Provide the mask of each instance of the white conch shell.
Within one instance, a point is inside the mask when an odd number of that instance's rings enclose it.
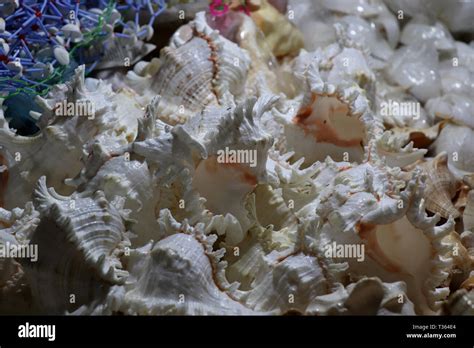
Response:
[[[142,83],[134,85],[139,93],[153,93],[150,98],[156,94],[162,97],[156,114],[170,124],[183,123],[192,115],[209,105],[227,104],[242,95],[250,62],[249,55],[235,44],[220,35],[207,24],[204,12],[198,12],[195,20],[180,28],[172,37],[170,45],[161,50],[160,67],[156,74],[143,79]]]
[[[98,297],[103,296],[107,287],[115,283],[123,282],[128,274],[122,268],[118,255],[129,245],[122,219],[124,214],[121,207],[116,208],[106,200],[102,192],[97,191],[92,198],[88,197],[82,197],[76,194],[69,197],[59,195],[52,189],[47,189],[45,177],[41,177],[34,195],[34,205],[41,215],[41,220],[38,226],[32,234],[30,244],[38,246],[39,257],[36,263],[31,260],[22,260],[29,286],[31,287],[32,295],[41,310],[50,313],[62,313],[66,311],[75,309],[78,305],[86,304]],[[52,246],[57,249],[51,251]]]
[[[103,191],[108,201],[113,201],[124,198],[123,204],[125,209],[130,210],[128,228],[136,237],[131,240],[134,246],[141,246],[147,243],[151,239],[158,239],[159,236],[154,234],[158,231],[158,225],[157,221],[158,215],[157,207],[160,199],[159,189],[154,181],[150,170],[146,161],[142,162],[135,159],[130,158],[130,152],[123,155],[110,158],[92,175],[83,179],[84,181],[78,188],[78,192],[91,194],[99,190]]]
[[[164,132],[160,136],[135,143],[133,147],[134,152],[146,158],[149,163],[156,164],[156,177],[161,183],[179,188],[182,182],[183,191],[178,195],[170,190],[169,193],[183,198],[185,204],[178,214],[192,222],[205,220],[208,224],[207,230],[217,229],[219,234],[223,234],[227,230],[226,239],[230,244],[242,240],[244,233],[251,225],[247,211],[244,207],[246,197],[253,189],[258,182],[265,181],[267,153],[274,139],[262,129],[259,120],[263,113],[267,112],[276,101],[276,97],[265,96],[258,99],[250,98],[233,108],[210,108],[201,115],[196,115],[183,125],[178,125]],[[220,190],[214,190],[216,183],[220,186]],[[205,199],[205,212],[201,196]],[[172,208],[162,204],[160,208]],[[221,215],[212,218],[212,214]]]
[[[368,101],[361,89],[355,84],[351,85],[341,84],[336,86],[322,81],[315,63],[309,65],[303,77],[303,83],[308,85],[303,97],[289,101],[279,110],[275,110],[279,121],[284,125],[286,140],[286,150],[295,152],[297,158],[304,157],[305,162],[309,164],[329,156],[334,160],[361,161],[364,156],[364,148],[375,135],[380,133],[381,125],[374,117],[368,105]]]
[[[408,297],[414,302],[417,312],[437,310],[443,299],[450,293],[445,284],[452,262],[446,255],[450,249],[450,244],[441,240],[454,229],[454,222],[451,218],[444,225],[436,226],[440,215],[430,218],[426,214],[422,197],[421,187],[415,190],[419,177],[416,172],[403,191],[405,184],[403,180],[398,179],[397,169],[390,170],[384,169],[373,155],[372,161],[342,171],[333,178],[332,183],[320,195],[317,210],[318,227],[315,232],[315,237],[320,239],[322,245],[329,245],[335,241],[340,244],[363,245],[367,248],[365,260],[359,262],[355,259],[342,259],[349,262],[351,273],[379,277],[385,281],[404,280],[408,286]],[[411,246],[418,245],[417,254],[408,259],[405,252],[406,244]]]
[[[233,300],[225,290],[220,288],[216,282],[216,272],[219,267],[219,259],[222,253],[212,251],[212,245],[216,239],[215,235],[207,237],[199,231],[204,226],[200,225],[193,229],[188,226],[182,226],[172,234],[156,243],[151,243],[140,249],[131,251],[126,261],[130,276],[125,285],[113,287],[108,295],[108,305],[99,310],[106,313],[112,312],[117,313],[141,315],[243,315],[255,314],[237,301]]]
[[[313,302],[318,296],[327,295],[331,290],[331,284],[326,278],[325,269],[320,267],[318,258],[301,254],[291,255],[276,263],[272,266],[262,267],[253,282],[253,288],[248,291],[241,291],[237,292],[240,300],[245,302],[246,306],[258,311],[263,311],[276,310],[278,314],[291,313],[291,312],[304,313],[315,311]]]

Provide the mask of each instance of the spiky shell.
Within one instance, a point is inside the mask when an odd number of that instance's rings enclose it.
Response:
[[[180,196],[183,200],[181,209],[176,209],[176,216],[181,220],[186,217],[190,221],[205,221],[208,230],[217,230],[221,235],[227,230],[226,237],[227,241],[233,243],[240,241],[251,224],[244,206],[247,196],[259,181],[266,181],[266,163],[268,150],[272,144],[272,137],[264,131],[259,121],[262,115],[269,110],[275,101],[276,97],[263,97],[258,100],[251,98],[239,104],[234,108],[211,108],[206,112],[191,119],[183,125],[178,125],[162,133],[157,137],[134,143],[133,151],[145,157],[150,164],[157,165],[153,168],[156,178],[164,185],[160,209],[176,207]],[[222,186],[223,190],[213,190],[216,183]],[[174,207],[166,206],[167,202],[174,203]],[[246,158],[235,157],[240,154]],[[180,161],[174,161],[179,155]]]
[[[349,262],[349,272],[353,275],[362,274],[380,277],[384,281],[392,281],[396,278],[404,280],[408,284],[407,295],[414,303],[417,312],[437,311],[442,301],[449,293],[446,283],[453,262],[447,255],[453,245],[442,239],[453,230],[455,222],[451,219],[443,225],[436,226],[440,215],[430,218],[426,215],[421,191],[415,189],[420,176],[415,174],[405,187],[405,181],[398,179],[397,170],[387,171],[378,165],[376,161],[362,164],[342,171],[334,177],[333,181],[319,196],[319,204],[316,210],[319,222],[313,238],[320,240],[319,244],[329,246],[333,243],[355,247],[364,245],[365,260],[344,257],[340,260]],[[418,244],[418,253],[410,259],[405,255],[405,247]],[[407,279],[403,274],[411,274]]]
[[[286,102],[279,110],[275,109],[276,115],[283,126],[286,140],[285,150],[295,152],[298,157],[304,157],[307,163],[312,163],[318,160],[324,160],[326,156],[338,161],[362,161],[364,154],[364,148],[374,136],[381,132],[381,126],[374,116],[369,107],[369,103],[363,92],[357,85],[341,83],[336,85],[323,81],[319,71],[318,58],[307,55],[301,58],[300,74],[304,88],[303,94],[298,98]]]
[[[38,97],[38,102],[43,110],[39,122],[41,130],[37,135],[27,137],[15,134],[11,129],[0,129],[0,158],[4,167],[0,179],[2,183],[0,205],[8,209],[24,206],[31,198],[31,194],[38,179],[42,176],[47,176],[48,184],[64,195],[74,191],[65,181],[78,175],[84,165],[83,161],[92,151],[94,147],[101,147],[106,156],[125,152],[125,147],[136,138],[138,130],[138,120],[142,117],[142,113],[133,93],[129,92],[114,93],[108,83],[96,80],[84,80],[84,66],[76,69],[75,75],[69,82],[55,86],[47,99]],[[87,107],[79,108],[75,105],[90,105],[91,111]]]
[[[128,274],[122,267],[118,256],[129,244],[125,231],[120,210],[108,202],[101,191],[97,191],[92,197],[82,197],[76,194],[68,197],[59,195],[52,189],[46,188],[46,180],[44,176],[39,180],[34,199],[35,208],[40,212],[40,222],[31,236],[29,244],[38,246],[39,256],[37,262],[27,259],[22,261],[32,294],[41,311],[48,313],[65,313],[104,295],[109,286],[124,281]]]
[[[101,311],[139,315],[165,314],[170,315],[222,315],[253,314],[253,312],[232,298],[224,289],[220,288],[216,282],[216,273],[221,253],[211,251],[215,237],[205,237],[199,230],[203,226],[198,226],[196,231],[191,227],[181,226],[181,231],[174,231],[168,236],[156,243],[151,243],[140,249],[132,251],[126,261],[130,276],[125,284],[113,287],[108,296],[108,305]]]

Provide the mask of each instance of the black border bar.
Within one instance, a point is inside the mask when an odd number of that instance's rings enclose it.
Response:
[[[95,316],[91,317],[65,316],[0,316],[0,344],[2,348],[20,344],[50,345],[65,344],[125,344],[134,346],[148,344],[224,345],[232,343],[241,345],[256,344],[260,345],[271,344],[282,344],[291,346],[304,344],[314,346],[318,344],[401,344],[434,346],[441,345],[455,346],[460,345],[474,347],[474,317],[419,316],[359,317],[350,316],[338,317],[300,317],[296,316],[276,317],[221,317],[217,316],[201,317],[163,317]],[[51,342],[44,338],[18,338],[19,326],[27,323],[37,325],[55,325],[55,341]],[[457,337],[441,338],[428,337],[418,338],[408,338],[406,334],[449,334]]]

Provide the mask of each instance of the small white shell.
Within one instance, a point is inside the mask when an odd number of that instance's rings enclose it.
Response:
[[[56,46],[54,49],[54,55],[59,64],[64,65],[68,65],[70,60],[69,59],[69,54],[65,48],[61,46]]]
[[[459,179],[463,179],[464,176],[474,173],[474,130],[469,127],[448,123],[442,128],[438,137],[431,147],[437,155],[442,152],[446,152],[448,156],[448,169]]]
[[[440,94],[441,86],[439,73],[437,68],[438,64],[437,52],[434,46],[431,42],[425,42],[420,45],[416,44],[402,47],[395,52],[387,65],[386,72],[390,79],[411,92],[419,101],[426,102],[428,99],[438,97]]]
[[[424,40],[428,41],[433,39],[435,47],[439,50],[451,50],[455,49],[454,40],[451,36],[449,32],[440,22],[436,22],[433,26],[426,24],[413,20],[406,25],[403,30],[401,34],[400,40],[403,44],[407,45],[414,44],[421,42]]]

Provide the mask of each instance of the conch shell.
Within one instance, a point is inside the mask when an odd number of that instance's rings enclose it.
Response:
[[[159,69],[155,74],[142,77],[133,73],[129,74],[128,79],[135,90],[141,94],[149,94],[149,101],[156,93],[162,97],[157,112],[161,119],[171,124],[183,123],[195,113],[210,105],[219,105],[228,104],[239,98],[243,93],[250,62],[248,54],[234,43],[221,36],[218,31],[214,30],[207,24],[204,12],[198,12],[195,20],[180,28],[172,37],[170,45],[161,50]]]
[[[369,106],[369,102],[363,90],[354,83],[340,82],[337,78],[333,80],[336,84],[324,81],[320,66],[324,66],[323,57],[316,51],[314,54],[301,54],[296,61],[296,68],[295,79],[299,80],[302,87],[302,93],[293,99],[285,100],[280,107],[275,108],[275,113],[279,122],[283,125],[286,143],[282,148],[287,151],[294,151],[297,158],[304,157],[306,163],[312,163],[318,160],[324,160],[326,156],[338,161],[350,161],[361,162],[364,156],[364,148],[376,135],[381,133],[382,125],[374,116]]]
[[[126,284],[112,288],[108,296],[110,305],[101,311],[111,311],[115,313],[147,315],[159,314],[176,315],[248,315],[254,313],[238,302],[232,299],[226,291],[217,285],[215,277],[216,270],[220,267],[219,260],[221,253],[212,251],[212,245],[216,238],[215,234],[206,238],[202,232],[202,225],[194,228],[187,226],[156,243],[151,243],[139,249],[132,251],[127,259],[127,268],[130,274]]]
[[[176,202],[176,197],[182,197],[184,205],[174,212],[180,221],[185,218],[192,222],[205,220],[208,231],[217,229],[219,235],[226,233],[226,240],[231,243],[239,242],[252,224],[244,207],[246,198],[258,182],[265,181],[267,153],[272,144],[272,137],[264,131],[259,121],[262,115],[270,110],[277,98],[268,96],[258,99],[250,98],[239,104],[234,108],[211,108],[206,112],[191,119],[183,125],[178,125],[162,133],[158,136],[134,144],[133,151],[154,165],[153,171],[164,189],[159,209],[170,208],[166,202]],[[223,188],[217,192],[214,188],[217,182]],[[175,161],[179,155],[180,161]]]
[[[105,295],[107,287],[124,281],[128,275],[127,271],[123,270],[119,257],[129,245],[123,222],[124,212],[120,206],[115,207],[106,200],[102,192],[98,191],[91,197],[82,197],[76,193],[68,197],[59,195],[52,189],[46,188],[46,177],[41,177],[34,195],[35,208],[40,212],[40,223],[31,235],[30,244],[38,246],[39,256],[37,262],[27,259],[21,261],[34,299],[43,313],[65,313]],[[51,252],[53,246],[58,249]]]
[[[443,238],[454,230],[454,221],[451,217],[445,224],[438,226],[439,215],[429,218],[425,212],[422,189],[418,183],[421,179],[419,174],[415,174],[406,186],[398,169],[388,170],[382,168],[380,159],[373,155],[371,161],[355,166],[347,166],[331,180],[330,184],[318,197],[319,204],[316,209],[318,227],[312,235],[323,245],[329,245],[334,241],[340,244],[366,245],[365,260],[359,262],[355,259],[343,260],[349,262],[349,272],[354,276],[361,274],[380,277],[383,281],[404,280],[408,287],[407,295],[414,302],[417,313],[427,313],[438,310],[443,300],[449,293],[446,283],[453,263],[448,254],[452,245]],[[418,252],[409,259],[405,252],[406,245],[417,245]]]

